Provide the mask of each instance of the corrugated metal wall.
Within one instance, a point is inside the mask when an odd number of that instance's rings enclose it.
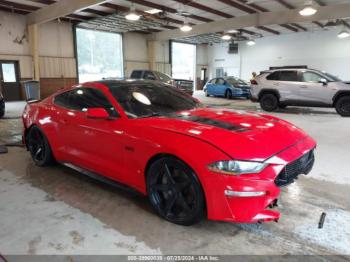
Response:
[[[43,78],[61,78],[59,77],[68,78],[75,78],[77,77],[76,66],[76,60],[73,58],[69,58],[49,57],[40,57],[40,77]]]

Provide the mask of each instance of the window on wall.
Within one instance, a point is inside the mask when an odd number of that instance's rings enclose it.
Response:
[[[78,66],[79,82],[93,81],[111,77],[123,77],[123,63],[122,40],[121,34],[98,31],[78,28],[76,30],[77,55],[78,59]]]
[[[172,72],[172,78],[176,79],[195,80],[196,60],[196,46],[191,44],[182,43],[176,42],[172,42],[171,44]]]

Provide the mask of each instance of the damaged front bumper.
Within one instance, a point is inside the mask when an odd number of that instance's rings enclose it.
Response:
[[[301,174],[307,174],[312,169],[313,161],[313,150],[316,145],[313,139],[307,137],[299,143],[277,154],[266,161],[269,165],[264,170],[258,174],[248,174],[236,176],[211,173],[209,182],[210,186],[206,187],[211,189],[205,192],[207,201],[208,211],[208,218],[214,220],[218,220],[231,222],[248,223],[268,222],[273,221],[277,222],[280,218],[280,214],[277,210],[273,210],[277,205],[277,200],[280,194],[280,187],[293,182]],[[285,184],[281,185],[281,178],[285,179],[286,170],[292,170],[292,168],[296,168]],[[305,166],[298,166],[298,164],[303,165]]]

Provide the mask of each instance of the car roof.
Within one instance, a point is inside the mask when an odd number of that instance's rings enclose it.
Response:
[[[320,73],[324,73],[320,70],[308,68],[279,68],[281,69],[265,70],[260,72],[261,74],[268,73],[272,73],[278,71],[311,71]]]

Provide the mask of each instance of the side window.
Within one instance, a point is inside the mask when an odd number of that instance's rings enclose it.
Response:
[[[143,78],[145,79],[152,80],[156,80],[156,76],[152,73],[154,72],[149,71],[145,71],[144,74]]]
[[[216,82],[216,84],[221,85],[223,85],[225,83],[224,79],[220,78],[218,78]]]
[[[297,71],[281,71],[280,74],[279,81],[291,81],[295,82],[298,81],[298,76]]]
[[[161,81],[163,82],[167,82],[171,81],[171,78],[168,76],[164,74],[159,72],[158,75]]]
[[[65,108],[69,108],[69,92],[65,92],[65,93],[60,94],[55,97],[54,99],[54,103],[60,106]]]
[[[265,78],[268,80],[279,80],[279,77],[280,71],[277,71],[272,73]]]
[[[118,117],[118,114],[115,109],[102,92],[99,90],[91,88],[79,88],[62,94],[57,96],[54,101],[56,104],[69,109],[80,111],[85,111],[89,108],[93,108],[100,107],[105,108],[110,115],[114,117]]]
[[[313,72],[309,72],[307,71],[302,73],[302,82],[307,82],[316,83],[320,82],[321,78],[322,79],[324,78],[318,74],[317,74]]]
[[[216,83],[216,79],[215,78],[209,81],[211,82],[208,83],[212,84],[215,84]]]
[[[133,71],[130,77],[130,78],[137,79],[141,79],[142,77],[142,71],[138,70],[134,70],[136,71]]]

